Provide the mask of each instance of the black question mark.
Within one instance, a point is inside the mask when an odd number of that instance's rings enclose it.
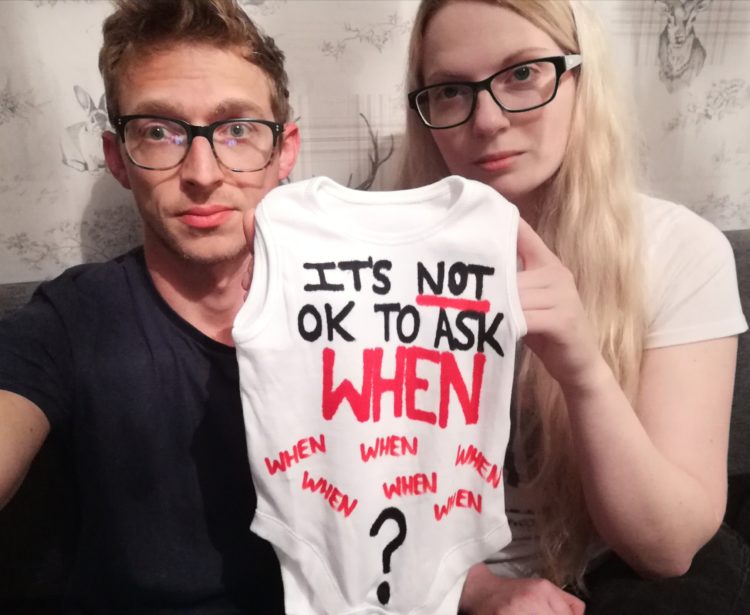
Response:
[[[390,507],[383,510],[377,518],[370,529],[370,536],[373,537],[377,535],[385,521],[390,519],[396,522],[399,530],[397,535],[387,544],[383,551],[383,573],[389,573],[391,568],[390,564],[392,555],[395,550],[402,545],[406,537],[407,529],[405,516],[400,510],[394,507]],[[390,598],[390,587],[388,582],[384,581],[377,587],[377,596],[382,605],[386,605]]]

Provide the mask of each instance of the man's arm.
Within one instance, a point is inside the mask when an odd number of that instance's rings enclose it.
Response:
[[[27,473],[32,461],[49,433],[50,427],[49,421],[39,407],[25,398],[16,394],[0,390],[0,510],[9,502],[20,486]]]

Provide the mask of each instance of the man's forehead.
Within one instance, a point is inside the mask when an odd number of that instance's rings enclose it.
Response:
[[[271,83],[265,72],[256,65],[246,59],[239,49],[214,47],[209,45],[179,44],[131,53],[124,64],[118,88],[121,102],[128,108],[122,108],[123,113],[167,114],[167,112],[194,113],[199,106],[202,114],[214,116],[237,116],[267,117],[271,111],[270,104]]]

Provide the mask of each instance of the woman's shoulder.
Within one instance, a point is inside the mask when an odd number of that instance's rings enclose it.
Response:
[[[712,223],[684,205],[648,195],[639,195],[644,253],[646,266],[652,269],[665,269],[682,274],[687,269],[695,267],[712,269],[729,260],[733,262],[733,254],[730,244],[723,232]]]
[[[640,194],[638,198],[642,219],[644,240],[646,245],[650,245],[667,241],[673,243],[681,240],[690,241],[702,239],[722,243],[726,242],[723,233],[712,223],[684,205],[650,195]]]
[[[685,206],[651,196],[640,195],[642,217],[644,266],[647,283],[646,289],[649,320],[649,334],[646,347],[669,345],[734,334],[745,328],[739,304],[734,257],[731,246],[723,232],[710,222]]]

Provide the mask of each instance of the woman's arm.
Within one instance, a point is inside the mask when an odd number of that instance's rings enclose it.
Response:
[[[563,387],[587,503],[596,528],[607,544],[635,569],[647,576],[670,576],[682,574],[688,569],[695,553],[717,530],[722,520],[726,502],[728,429],[734,378],[737,343],[736,336],[690,344],[647,350],[642,363],[640,387],[635,409],[629,403],[608,367],[601,362],[598,375],[592,375],[587,387]]]
[[[518,278],[520,298],[528,328],[525,344],[540,358],[551,375],[560,383],[567,405],[578,466],[589,511],[601,538],[635,569],[646,576],[673,576],[686,572],[696,551],[714,534],[721,522],[725,506],[728,429],[736,354],[736,337],[647,350],[642,361],[640,390],[633,408],[598,350],[571,274],[523,220],[519,229],[518,249],[525,266]]]

